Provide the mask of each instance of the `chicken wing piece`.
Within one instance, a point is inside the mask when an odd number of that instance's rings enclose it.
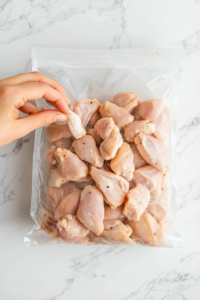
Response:
[[[100,235],[104,229],[103,221],[104,219],[104,205],[103,194],[94,186],[93,186],[87,185],[82,192],[79,207],[77,213],[77,217],[84,225],[86,227],[97,235]]]
[[[143,185],[150,191],[153,196],[157,198],[158,197],[161,195],[161,188],[163,177],[163,173],[161,172],[157,169],[151,166],[146,166],[142,168],[136,170],[134,174],[134,180],[138,183],[142,184]]]
[[[50,142],[54,142],[63,138],[67,138],[72,137],[72,132],[71,132],[68,124],[60,125],[53,123],[54,124],[50,124],[46,129],[47,133],[47,137]]]
[[[55,220],[59,220],[64,216],[68,214],[72,215],[76,215],[78,208],[78,207],[80,200],[81,194],[81,190],[74,189],[74,190],[63,198],[62,199],[59,204],[55,212]]]
[[[77,155],[78,155],[80,159],[86,161],[91,164],[95,166],[100,168],[103,166],[104,160],[101,155],[99,150],[96,145],[96,143],[93,137],[89,135],[87,135],[75,141],[74,140],[73,146]]]
[[[139,97],[137,93],[133,92],[128,92],[130,93],[124,92],[116,94],[112,99],[111,102],[121,107],[127,111],[132,112],[134,108],[138,105],[139,101]]]
[[[135,136],[139,133],[142,133],[147,135],[151,134],[155,132],[155,126],[153,123],[146,120],[141,120],[143,121],[135,121],[131,123],[124,127],[124,131],[125,139],[129,142],[134,142],[134,140]]]
[[[74,139],[75,138],[72,137],[68,138],[63,138],[54,142],[53,144],[54,144],[56,148],[61,148],[61,149],[65,148],[66,149],[70,149],[73,143]]]
[[[83,177],[85,177],[87,176],[89,171],[88,168],[84,162],[80,160],[78,156],[70,151],[66,149],[64,149],[58,148],[55,153],[54,155],[58,163],[58,169],[60,173],[61,173],[63,177],[71,181],[76,181]]]
[[[76,216],[73,216],[69,214],[65,216],[60,220],[58,221],[57,226],[61,236],[63,240],[73,243],[87,243],[89,239],[87,236],[89,232],[90,231],[86,228],[84,226],[77,218]]]
[[[166,218],[166,214],[167,214],[165,209],[163,205],[155,201],[150,201],[148,206],[147,211],[149,213],[154,217],[157,222],[158,223],[159,223],[165,219]]]
[[[97,187],[101,190],[105,197],[105,201],[110,205],[112,209],[114,209],[124,203],[125,199],[125,196],[129,189],[129,185],[128,181],[123,178],[123,177],[116,175],[111,172],[102,169],[98,169],[92,166],[90,174],[96,183]]]
[[[169,111],[167,107],[164,107],[164,108],[157,118],[152,122],[155,124],[155,132],[153,134],[155,137],[162,141],[164,141],[165,137],[168,135],[170,126],[170,115]]]
[[[46,157],[48,162],[51,164],[55,165],[56,163],[56,161],[54,157],[54,154],[56,150],[56,146],[52,145],[47,151]]]
[[[102,117],[104,118],[106,117],[113,118],[113,119],[115,123],[120,129],[132,122],[133,122],[134,119],[132,115],[124,109],[120,107],[113,103],[109,102],[106,101],[100,108],[99,111]]]
[[[50,176],[48,182],[48,186],[53,187],[59,187],[63,184],[69,181],[68,179],[64,178],[58,170],[59,169],[53,169],[52,171],[51,169]]]
[[[163,109],[164,107],[164,102],[163,100],[151,99],[140,103],[138,111],[140,116],[144,119],[151,121],[155,120],[159,115]]]
[[[130,220],[138,221],[140,218],[142,214],[148,206],[148,204],[150,200],[150,193],[148,189],[144,186],[142,184],[138,183],[135,187],[130,190],[129,191],[126,196],[126,201],[124,207],[123,214]]]
[[[162,226],[159,226],[155,219],[152,215],[148,213],[144,213],[141,217],[139,221],[130,221],[129,224],[133,230],[133,232],[132,237],[136,239],[140,239],[139,241],[145,244],[152,246],[161,246],[163,243],[164,236],[164,232]]]
[[[130,237],[132,233],[132,230],[130,226],[129,225],[125,225],[119,220],[110,220],[108,221],[104,221],[104,230],[101,236],[99,237],[105,237],[109,242],[113,244],[124,243],[131,244],[135,244],[135,241],[132,239]]]
[[[124,222],[126,217],[125,216],[122,212],[123,212],[123,208],[124,206],[122,205],[114,209],[111,209],[111,208],[109,205],[104,207],[104,221],[117,220],[121,220],[119,221]]]
[[[87,134],[92,136],[93,137],[95,141],[97,146],[99,147],[100,145],[103,141],[100,136],[99,136],[95,130],[96,129],[91,128],[93,129],[89,129],[87,132]]]
[[[90,100],[92,99],[84,99],[84,98],[75,102],[73,106],[73,110],[76,114],[80,116],[83,126],[86,127],[92,116],[98,109],[100,104],[99,103],[96,99]]]
[[[133,158],[135,169],[141,168],[142,167],[147,164],[147,163],[140,154],[135,144],[136,143],[131,143],[129,144],[131,149],[133,153]]]
[[[163,143],[157,139],[152,136],[142,134],[137,135],[134,140],[137,146],[137,148],[143,158],[150,164],[161,171],[165,173],[166,173],[169,167],[168,166],[168,154],[167,149]]]
[[[133,153],[129,145],[130,144],[124,143],[123,144],[118,150],[116,156],[112,159],[110,163],[110,167],[114,173],[123,177],[129,181],[131,181],[133,178],[133,173],[135,170],[134,164],[133,161]]]
[[[95,124],[97,123],[97,121],[101,119],[101,116],[99,112],[97,111],[95,112],[94,112],[90,119],[88,123],[88,127],[90,128],[94,128]]]
[[[72,111],[70,111],[70,113],[68,115],[68,124],[71,132],[73,136],[77,139],[82,137],[86,135],[86,132],[82,124],[82,122],[80,116]]]

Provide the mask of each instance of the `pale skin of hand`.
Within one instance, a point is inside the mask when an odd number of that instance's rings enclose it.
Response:
[[[62,122],[67,120],[67,114],[69,114],[69,109],[68,107],[69,101],[64,89],[61,85],[52,79],[38,72],[33,72],[31,73],[25,73],[1,80],[0,81],[0,146],[6,145],[14,140],[21,138],[37,128],[56,122]],[[39,112],[38,108],[27,100],[36,100],[43,97],[52,104],[59,110],[47,110]],[[28,115],[22,118],[19,118],[19,110]]]

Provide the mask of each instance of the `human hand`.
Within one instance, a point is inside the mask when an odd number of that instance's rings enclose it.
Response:
[[[25,73],[1,80],[0,81],[0,146],[6,145],[14,140],[22,137],[36,129],[54,122],[59,122],[66,121],[69,110],[68,105],[69,101],[64,89],[61,85],[52,79],[37,72]],[[37,107],[27,100],[35,100],[40,98],[43,97],[57,107],[58,110],[47,110],[39,112]],[[19,110],[28,115],[28,116],[19,119]]]

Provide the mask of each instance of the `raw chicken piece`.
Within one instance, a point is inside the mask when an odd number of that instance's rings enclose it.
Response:
[[[151,214],[155,219],[155,220],[159,223],[165,219],[166,215],[166,211],[164,207],[164,206],[159,203],[155,201],[150,201],[147,209],[147,212]]]
[[[122,212],[123,210],[123,205],[120,206],[114,209],[111,209],[111,208],[109,205],[104,207],[104,221],[117,220],[117,219],[121,221],[122,222],[124,221],[126,217],[124,216]]]
[[[134,119],[134,121],[140,121],[144,119],[139,115],[138,108],[138,106],[136,110],[135,108],[134,110],[131,114],[133,115]]]
[[[56,210],[55,215],[55,219],[58,220],[59,220],[64,216],[68,214],[72,215],[76,215],[76,211],[77,212],[80,199],[81,195],[81,190],[74,189],[74,190],[63,198],[60,202]]]
[[[135,121],[131,123],[124,127],[124,131],[125,139],[129,142],[134,142],[134,140],[135,136],[139,133],[142,133],[147,135],[151,134],[155,132],[155,126],[153,123],[146,120],[141,120],[143,121]]]
[[[142,167],[147,164],[147,163],[140,154],[135,144],[136,143],[131,143],[129,144],[131,149],[133,153],[133,158],[135,169],[141,168]]]
[[[112,102],[117,105],[123,108],[127,111],[132,112],[133,109],[138,105],[139,101],[139,97],[137,93],[133,92],[125,93],[127,92],[121,92],[123,93],[119,93],[114,96],[111,101]]]
[[[132,233],[132,230],[130,226],[129,225],[125,225],[119,220],[111,220],[107,221],[104,221],[104,230],[101,236],[99,237],[105,238],[111,243],[115,244],[124,243],[131,244],[135,244],[135,241],[132,239],[130,237]]]
[[[41,225],[41,229],[45,231],[49,234],[50,234],[55,238],[59,236],[58,230],[57,227],[57,222],[47,213],[44,215],[43,216]]]
[[[164,234],[162,226],[159,226],[158,224],[152,215],[148,213],[144,213],[141,217],[139,221],[130,221],[129,224],[133,230],[133,232],[132,237],[141,239],[141,242],[151,246],[161,246],[163,243]]]
[[[61,148],[70,149],[74,140],[74,138],[72,137],[68,138],[65,138],[55,141],[54,144],[56,148]]]
[[[85,162],[81,161],[77,155],[66,149],[64,149],[58,148],[54,154],[56,159],[58,163],[58,169],[64,178],[65,178],[71,181],[76,181],[83,177],[86,177],[88,174],[88,167],[83,163]]]
[[[99,136],[104,139],[100,146],[100,151],[102,156],[105,160],[109,160],[115,157],[116,154],[118,149],[122,146],[123,142],[123,140],[118,128],[114,123],[112,118],[103,118],[96,123],[94,128]]]
[[[105,197],[105,201],[114,209],[124,203],[125,200],[125,196],[129,189],[129,182],[120,176],[116,175],[111,172],[102,169],[98,169],[92,166],[90,174],[96,183],[96,184],[103,193]]]
[[[146,187],[155,197],[159,197],[161,194],[161,186],[163,177],[163,173],[161,172],[157,169],[151,166],[146,166],[142,168],[136,170],[134,174],[134,180],[138,183],[140,183]]]
[[[68,115],[68,124],[71,132],[73,136],[77,139],[82,137],[86,135],[86,132],[82,124],[80,116],[72,111],[70,111],[70,113]]]
[[[150,193],[148,189],[144,186],[142,184],[138,183],[135,187],[128,192],[126,196],[126,201],[124,207],[123,214],[130,220],[138,221],[140,218],[142,214],[148,206],[148,204],[150,200]]]
[[[89,232],[89,230],[88,229],[84,227],[84,225],[80,223],[76,216],[71,216],[73,215],[68,214],[59,221],[58,220],[57,226],[61,236],[63,240],[73,243],[87,243],[89,239],[87,236]]]
[[[75,102],[73,106],[73,110],[76,114],[80,116],[83,126],[86,127],[92,116],[98,109],[99,107],[99,103],[96,99],[90,100],[92,99],[84,99],[84,98]]]
[[[132,122],[133,122],[134,119],[132,115],[124,109],[120,107],[113,103],[109,102],[106,101],[100,108],[99,111],[102,117],[104,118],[106,117],[113,118],[113,119],[115,123],[120,129]]]
[[[54,153],[56,150],[56,146],[52,145],[47,151],[47,155],[46,156],[47,160],[49,163],[54,165],[55,163],[56,165],[56,161],[54,157]]]
[[[133,173],[135,170],[134,164],[133,161],[133,152],[132,152],[130,147],[129,144],[125,143],[124,142],[120,149],[117,152],[116,156],[112,159],[110,163],[110,167],[114,173],[123,177],[129,181],[131,181],[133,178]]]
[[[51,142],[54,142],[58,140],[63,138],[67,138],[72,137],[72,133],[71,132],[68,124],[60,125],[54,123],[52,124],[51,124],[46,128],[48,140]]]
[[[93,137],[89,135],[87,135],[75,141],[74,140],[73,146],[77,155],[78,155],[81,160],[84,160],[93,165],[100,168],[103,166],[104,160],[101,156],[100,152],[96,145],[96,143]]]
[[[91,117],[89,122],[88,125],[90,128],[94,128],[94,127],[97,122],[97,121],[101,119],[101,116],[99,112],[97,110]]]
[[[59,187],[63,184],[69,181],[68,179],[64,178],[58,170],[59,169],[53,169],[52,171],[51,169],[50,176],[48,182],[48,186],[53,187]]]
[[[92,181],[92,177],[89,175],[85,176],[87,177],[83,177],[78,180],[77,179],[77,183],[80,182],[91,182]]]
[[[77,217],[84,225],[86,227],[96,234],[96,235],[100,235],[104,229],[103,221],[104,219],[104,206],[103,195],[96,187],[88,185],[89,186],[86,186],[82,192],[79,207],[77,213]]]
[[[152,122],[155,124],[155,129],[156,129],[154,133],[153,134],[154,136],[162,141],[164,141],[165,137],[168,135],[170,126],[170,115],[169,111],[167,107],[164,107],[164,108],[157,118]]]
[[[87,132],[87,134],[92,136],[96,142],[96,146],[97,144],[98,148],[103,141],[100,136],[99,136],[95,130],[96,129],[91,128],[93,129],[89,129]]]
[[[140,103],[138,111],[140,116],[144,119],[151,121],[155,120],[159,115],[163,109],[164,107],[164,102],[163,100],[151,99]]]
[[[143,158],[150,164],[161,171],[165,173],[167,172],[168,168],[168,154],[167,149],[163,143],[157,139],[152,136],[142,134],[137,135],[135,139],[134,140],[137,146],[137,148]]]

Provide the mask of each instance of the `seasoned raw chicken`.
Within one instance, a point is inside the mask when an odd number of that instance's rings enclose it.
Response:
[[[74,189],[74,190],[63,198],[62,199],[59,204],[55,212],[55,219],[58,220],[59,220],[64,216],[68,214],[72,215],[76,215],[78,208],[78,207],[80,200],[81,194],[81,190]]]
[[[77,139],[82,137],[86,135],[86,132],[82,124],[82,122],[80,116],[72,111],[70,111],[70,113],[68,115],[68,124],[71,132],[73,136]]]
[[[113,103],[109,102],[106,101],[100,108],[99,111],[102,117],[104,118],[106,117],[113,118],[113,119],[115,123],[120,129],[132,122],[133,122],[134,119],[132,115],[124,109]]]
[[[50,176],[48,182],[48,186],[53,187],[59,187],[63,184],[69,181],[68,179],[64,178],[58,170],[59,169],[52,169],[50,173]]]
[[[116,156],[112,159],[110,163],[110,167],[114,173],[123,177],[129,181],[131,181],[133,178],[133,173],[135,169],[133,161],[133,153],[129,145],[130,144],[124,143],[123,144],[119,149],[117,152]]]
[[[149,166],[149,165],[142,168],[136,170],[134,174],[134,180],[139,183],[140,183],[146,187],[151,193],[153,196],[158,197],[161,195],[161,188],[163,177],[163,173],[157,169],[152,166]]]
[[[57,223],[47,212],[45,215],[43,215],[41,226],[41,229],[45,231],[49,234],[50,234],[55,238],[59,236],[58,232]]]
[[[54,154],[56,159],[58,163],[58,169],[59,171],[62,175],[65,178],[72,181],[76,181],[83,177],[86,177],[88,174],[88,168],[84,162],[80,160],[78,156],[70,151],[66,149],[64,149],[58,148]]]
[[[169,111],[167,107],[164,107],[164,108],[157,118],[152,122],[155,124],[155,132],[153,134],[154,136],[162,141],[164,141],[165,137],[168,135],[170,126],[170,116]]]
[[[87,236],[89,232],[90,231],[86,228],[84,226],[77,218],[76,216],[73,216],[69,214],[65,216],[60,220],[58,221],[57,226],[61,236],[63,240],[73,243],[87,243],[89,239]]]
[[[75,102],[73,106],[73,110],[76,114],[80,116],[83,126],[86,127],[92,116],[98,109],[99,107],[99,103],[96,99],[90,100],[92,99],[84,99],[84,98]]]
[[[102,156],[105,160],[109,160],[115,157],[116,154],[118,149],[122,146],[123,142],[123,140],[118,127],[114,124],[114,122],[112,118],[103,118],[96,123],[94,128],[99,136],[105,140],[101,143],[100,147],[100,151]]]
[[[163,205],[155,201],[150,201],[147,209],[147,212],[151,214],[155,219],[158,223],[159,223],[165,219],[166,215],[166,211]]]
[[[77,155],[78,155],[80,159],[86,161],[91,164],[95,166],[100,168],[103,166],[104,160],[102,157],[100,152],[96,145],[96,143],[93,137],[89,135],[87,135],[75,141],[74,140],[73,146]]]
[[[133,158],[135,169],[141,168],[142,167],[147,164],[147,163],[140,154],[135,143],[131,143],[129,144],[131,149],[133,153]]]
[[[139,97],[137,93],[133,92],[125,93],[127,92],[121,92],[123,93],[119,93],[114,96],[111,101],[112,102],[117,105],[125,109],[125,110],[130,112],[138,105],[139,101]]]
[[[52,124],[51,124],[46,128],[48,140],[51,142],[54,142],[58,140],[63,138],[67,138],[72,137],[72,132],[71,132],[68,124],[60,125],[54,123]]]
[[[155,219],[152,215],[148,213],[144,213],[141,217],[139,221],[130,221],[129,224],[133,230],[133,232],[132,237],[136,239],[136,238],[140,239],[139,241],[148,245],[153,246],[161,246],[163,243],[163,230],[162,226],[159,226]]]
[[[110,209],[112,208],[108,205],[104,207],[104,221],[116,220],[120,220],[122,222],[124,221],[126,217],[125,216],[122,212],[123,212],[123,208],[124,206],[122,205],[114,209]]]
[[[54,142],[53,144],[54,144],[56,148],[61,148],[70,149],[73,143],[74,139],[75,138],[71,137],[69,138],[63,138]]]
[[[104,219],[104,204],[103,195],[96,187],[88,185],[89,186],[86,186],[82,192],[79,207],[77,213],[77,217],[84,225],[86,227],[96,234],[96,235],[100,235],[104,229],[103,221]]]
[[[56,164],[56,161],[54,157],[54,153],[56,150],[56,146],[52,145],[47,151],[47,156],[46,154],[47,161],[51,164]]]
[[[110,220],[108,221],[104,221],[104,230],[101,236],[99,237],[105,237],[109,242],[114,244],[117,243],[117,244],[122,243],[135,244],[135,241],[132,239],[130,237],[132,233],[132,230],[130,226],[129,225],[125,225],[119,220]]]
[[[111,172],[102,169],[98,169],[94,167],[92,167],[90,173],[92,177],[96,183],[97,187],[101,190],[105,197],[105,201],[114,209],[124,203],[125,199],[125,196],[129,189],[129,182],[120,176],[116,175]]]
[[[88,127],[93,128],[94,128],[94,127],[97,122],[97,121],[101,119],[101,116],[99,112],[97,111],[95,112],[94,112],[90,119],[88,123]]]
[[[97,134],[96,130],[92,128],[93,129],[89,129],[87,132],[87,134],[92,136],[93,137],[95,141],[97,146],[99,147],[100,145],[103,141],[99,135]]]
[[[130,220],[138,221],[140,218],[142,214],[148,206],[148,204],[150,200],[150,193],[148,189],[144,186],[142,184],[138,183],[135,187],[130,190],[129,191],[126,196],[126,201],[124,207],[123,214]]]
[[[163,109],[164,107],[164,102],[163,100],[151,99],[140,103],[138,111],[140,116],[144,119],[151,121],[155,120],[159,115]]]
[[[147,135],[151,134],[155,132],[155,125],[147,120],[143,120],[141,121],[135,121],[131,123],[124,127],[124,133],[126,141],[130,142],[134,142],[134,140],[135,136],[139,133],[147,134]]]
[[[161,171],[165,173],[168,169],[168,154],[166,146],[160,141],[152,136],[146,135],[142,134],[137,135],[134,140],[137,146],[137,148],[143,158],[150,164]]]

